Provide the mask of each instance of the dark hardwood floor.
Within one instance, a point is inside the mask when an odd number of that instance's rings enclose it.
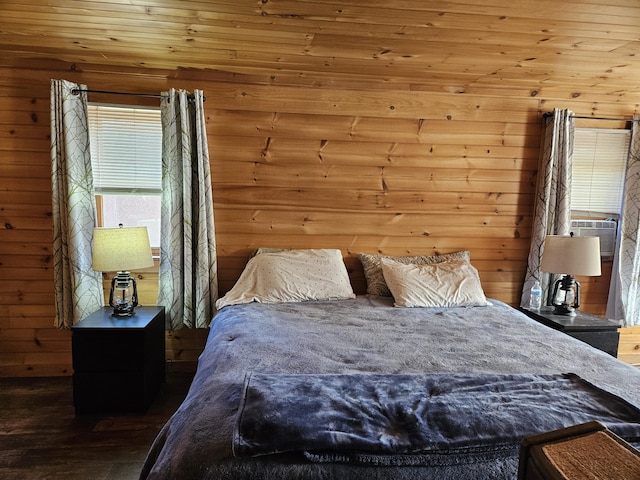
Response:
[[[148,449],[159,430],[185,397],[193,377],[192,373],[167,373],[167,380],[146,414],[100,415],[74,415],[72,377],[31,378],[0,378],[0,479],[7,480],[30,479],[99,480],[122,480],[137,479]]]

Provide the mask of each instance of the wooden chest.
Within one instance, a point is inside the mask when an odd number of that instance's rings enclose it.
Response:
[[[640,452],[606,428],[603,424],[595,421],[525,438],[522,443],[520,452],[518,480],[571,480],[596,479],[636,480],[640,479]]]

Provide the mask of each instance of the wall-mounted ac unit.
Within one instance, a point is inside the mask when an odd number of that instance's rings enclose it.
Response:
[[[596,236],[600,237],[600,241],[601,257],[609,257],[614,255],[617,227],[617,222],[608,220],[571,220],[571,226],[572,232],[577,236]]]

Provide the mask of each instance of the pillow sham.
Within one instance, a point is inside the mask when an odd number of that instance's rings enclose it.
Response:
[[[376,254],[370,254],[360,253],[358,256],[363,266],[367,287],[367,294],[379,296],[392,296],[386,283],[382,271],[380,261],[383,258],[390,259],[405,264],[414,264],[419,265],[439,263],[445,262],[451,260],[461,260],[470,261],[470,254],[467,250],[447,254],[430,256],[388,256]]]
[[[410,264],[406,265],[393,260],[382,258],[381,263],[382,271],[386,282],[394,298],[394,307],[437,307],[484,306],[489,305],[483,291],[477,270],[468,262],[463,260],[452,260],[440,263],[421,265]]]
[[[250,259],[237,282],[230,291],[216,302],[217,310],[229,305],[253,302],[267,303],[296,302],[311,300],[328,300],[354,298],[355,297],[340,250],[336,249],[309,249],[305,250],[289,250],[259,254]]]

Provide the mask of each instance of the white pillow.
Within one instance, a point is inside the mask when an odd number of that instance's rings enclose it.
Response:
[[[311,300],[322,300],[345,299],[355,297],[340,250],[336,249],[308,249],[304,250],[288,250],[259,254],[250,259],[240,277],[231,290],[216,302],[217,310],[229,305],[253,302],[267,303],[296,302]]]
[[[380,258],[384,278],[394,298],[394,306],[401,307],[446,307],[469,306],[482,306],[489,305],[484,294],[477,271],[469,262],[462,260],[453,260],[436,264],[418,265],[412,264],[406,265],[390,259]]]

